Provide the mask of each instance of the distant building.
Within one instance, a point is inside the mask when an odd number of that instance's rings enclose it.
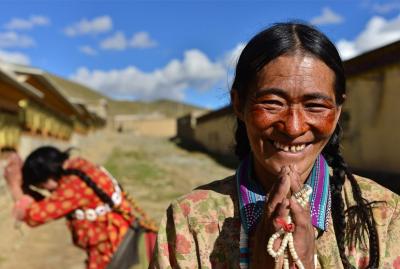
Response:
[[[203,114],[205,114],[204,111],[194,111],[178,118],[177,121],[177,130],[176,134],[177,138],[179,138],[181,143],[182,142],[188,144],[192,144],[196,143],[195,134],[195,132],[197,124],[197,119]]]
[[[195,130],[195,140],[208,151],[218,155],[233,156],[234,139],[235,123],[236,118],[234,116],[232,108],[229,106],[227,106],[222,108],[201,116],[197,120],[197,124]]]
[[[160,114],[155,113],[153,114],[148,114],[144,115],[136,114],[121,114],[113,116],[113,128],[120,132],[130,132],[134,133],[138,135],[158,137],[174,137],[176,134],[176,127],[177,123],[175,118],[167,117]]]

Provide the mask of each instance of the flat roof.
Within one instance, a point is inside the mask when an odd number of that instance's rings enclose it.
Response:
[[[344,65],[345,73],[347,78],[366,72],[370,70],[397,63],[400,63],[400,40],[393,43],[387,45],[364,53],[351,59],[344,61]]]

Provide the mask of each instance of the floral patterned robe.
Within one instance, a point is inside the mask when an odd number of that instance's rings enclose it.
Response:
[[[231,177],[202,186],[173,202],[167,210],[166,214],[161,223],[156,244],[155,250],[150,268],[239,268],[240,219],[235,177]],[[380,268],[393,268],[400,269],[400,197],[369,179],[355,176],[363,193],[363,197],[370,201],[386,201],[376,205],[373,210],[374,217],[376,221],[379,240],[380,254]],[[317,268],[343,268],[338,249],[331,218],[326,232],[316,240]],[[357,268],[365,268],[368,263],[368,249],[364,249],[360,246],[354,247],[346,246],[346,252],[351,263]],[[347,179],[342,192],[344,199],[345,209],[354,204],[350,183]]]

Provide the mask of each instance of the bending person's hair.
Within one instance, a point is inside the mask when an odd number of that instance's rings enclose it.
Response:
[[[33,151],[26,159],[23,165],[22,170],[23,181],[22,188],[24,193],[28,194],[38,201],[44,198],[41,194],[31,188],[31,186],[38,186],[42,183],[44,183],[50,178],[56,181],[59,180],[63,172],[63,164],[69,157],[69,149],[63,152],[56,148],[51,146],[43,146]]]
[[[255,82],[257,75],[265,65],[282,55],[301,53],[317,58],[326,64],[335,74],[335,82],[334,86],[336,105],[342,105],[344,101],[345,87],[345,77],[342,62],[336,48],[326,36],[312,27],[301,23],[279,23],[261,32],[251,39],[244,49],[238,61],[234,80],[231,91],[236,91],[239,97],[240,105],[244,105],[249,93],[249,86]],[[353,268],[345,254],[345,243],[355,244],[359,243],[364,244],[363,235],[369,235],[369,252],[370,256],[368,268],[377,268],[379,264],[379,246],[375,220],[372,214],[372,203],[368,203],[362,196],[360,188],[341,155],[339,146],[341,133],[339,123],[322,153],[333,170],[333,175],[330,180],[330,184],[332,199],[332,219],[340,255],[344,268]],[[240,160],[244,159],[251,151],[249,140],[247,135],[245,123],[237,118],[237,128],[235,134],[236,145],[235,152]],[[346,177],[350,180],[356,205],[344,211],[344,203],[341,193]],[[348,224],[344,219],[348,213]]]
[[[23,177],[23,192],[30,195],[36,200],[40,200],[44,198],[42,195],[32,189],[31,186],[38,186],[42,183],[46,182],[50,178],[57,181],[64,175],[73,175],[77,176],[91,188],[102,201],[113,207],[114,203],[110,197],[101,189],[95,183],[85,172],[75,169],[64,169],[63,166],[64,162],[68,159],[70,155],[69,153],[71,149],[63,151],[51,146],[45,146],[37,149],[30,154],[25,161],[22,169]]]

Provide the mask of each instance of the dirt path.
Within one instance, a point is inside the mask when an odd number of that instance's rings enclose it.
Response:
[[[222,178],[234,172],[219,165],[205,154],[188,152],[178,147],[166,139],[135,136],[131,134],[122,134],[107,132],[101,132],[93,135],[82,144],[79,154],[105,166],[122,182],[125,188],[141,206],[147,212],[158,222],[167,206],[171,200],[191,190],[196,186],[206,183],[214,179]],[[85,254],[80,250],[72,246],[70,236],[63,219],[34,229],[23,226],[21,231],[14,229],[12,220],[10,217],[11,201],[4,192],[0,197],[0,269],[18,269],[22,268],[39,269],[84,269]]]

